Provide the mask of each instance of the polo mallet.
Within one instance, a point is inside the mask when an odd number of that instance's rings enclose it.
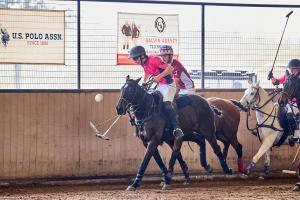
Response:
[[[273,76],[273,69],[275,65],[275,64],[278,54],[280,47],[283,37],[283,36],[285,32],[286,27],[290,16],[293,12],[294,11],[290,11],[286,16],[287,19],[285,24],[283,32],[281,36],[281,37],[277,50],[274,61],[273,62],[272,68],[271,69],[268,75],[268,80],[270,80]]]
[[[296,171],[291,170],[292,167],[295,162],[298,155],[300,148],[300,144],[297,150],[296,154],[291,164],[290,165],[288,170],[282,170],[282,173],[292,174],[296,174]]]
[[[116,123],[119,119],[120,119],[121,115],[116,118],[116,119],[109,127],[104,133],[101,133],[91,121],[89,121],[89,125],[93,130],[98,138],[106,140],[110,140],[111,139],[106,136],[107,134],[110,130]]]

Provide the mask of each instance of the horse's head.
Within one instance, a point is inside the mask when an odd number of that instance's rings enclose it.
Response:
[[[251,108],[252,108],[259,103],[260,99],[259,90],[260,90],[259,81],[256,83],[252,83],[250,80],[249,82],[249,86],[245,91],[243,96],[240,101],[241,105],[245,108],[249,110]]]
[[[120,93],[120,98],[117,104],[116,109],[118,115],[125,115],[127,111],[131,105],[135,105],[139,103],[140,97],[142,97],[144,92],[145,92],[142,87],[138,84],[141,79],[142,78],[140,78],[136,80],[130,79],[129,74],[126,79],[126,83],[122,86]]]

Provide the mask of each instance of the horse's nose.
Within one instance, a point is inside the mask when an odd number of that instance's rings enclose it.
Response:
[[[116,112],[119,116],[121,112],[119,107],[117,105],[116,108]]]
[[[116,111],[118,115],[124,115],[124,113],[121,107],[120,106],[116,106]]]

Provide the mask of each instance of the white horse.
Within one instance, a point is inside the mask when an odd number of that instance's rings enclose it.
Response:
[[[247,174],[250,174],[255,167],[260,158],[265,154],[264,171],[265,175],[269,174],[270,162],[270,158],[271,148],[277,144],[280,140],[281,136],[283,135],[283,131],[280,125],[277,117],[278,109],[278,103],[273,103],[272,98],[261,86],[260,88],[259,82],[255,83],[249,82],[249,87],[246,89],[244,94],[240,101],[240,103],[243,107],[248,109],[252,109],[256,111],[257,125],[258,131],[257,135],[260,139],[261,145],[258,151],[253,158],[251,163],[247,166]],[[289,143],[286,138],[282,144],[285,145]]]

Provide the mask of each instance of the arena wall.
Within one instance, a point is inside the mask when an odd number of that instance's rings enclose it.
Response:
[[[104,141],[96,138],[88,125],[88,121],[92,120],[95,124],[99,124],[105,120],[116,116],[115,107],[120,91],[114,90],[98,91],[87,91],[77,92],[36,92],[0,93],[0,179],[9,180],[25,178],[66,177],[93,176],[113,176],[135,174],[143,157],[145,150],[138,138],[133,135],[133,129],[129,123],[128,117],[124,116],[109,133],[110,141]],[[246,114],[242,112],[238,135],[239,140],[243,145],[245,164],[249,163],[260,145],[259,140],[246,129]],[[296,148],[285,147],[273,148],[271,159],[271,170],[279,170],[287,168],[296,152]],[[193,153],[185,142],[182,151],[191,172],[204,172],[199,164],[198,149],[197,145],[191,143]],[[230,99],[240,99],[244,91],[232,90],[206,90],[198,92],[205,97],[215,96]],[[207,144],[207,160],[213,167],[215,172],[221,172],[219,163],[210,146]],[[230,147],[228,158],[228,163],[236,172],[237,168],[236,162],[237,158],[235,151]],[[159,149],[165,162],[169,159],[171,150],[164,144]],[[152,159],[146,173],[159,173],[159,169]],[[96,103],[93,96],[100,92],[105,96],[102,102]],[[255,126],[255,114],[252,112],[250,125]],[[111,121],[98,128],[103,131],[107,129]],[[262,159],[258,164],[257,170],[262,170],[263,162]],[[180,169],[176,164],[177,173]]]

